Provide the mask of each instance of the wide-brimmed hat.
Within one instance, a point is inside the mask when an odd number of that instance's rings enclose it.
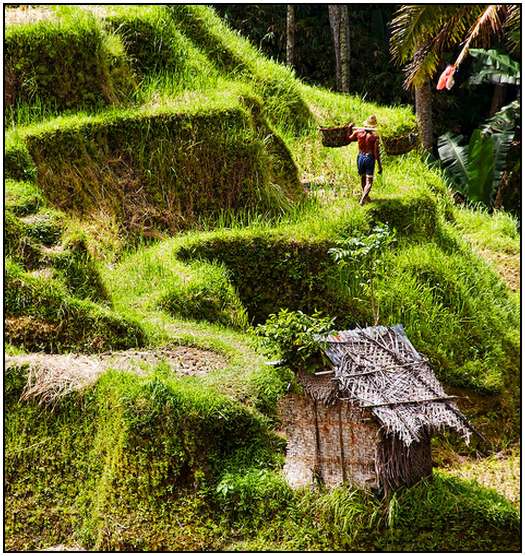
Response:
[[[377,119],[375,115],[370,115],[364,123],[364,126],[369,127],[376,127],[377,125]]]

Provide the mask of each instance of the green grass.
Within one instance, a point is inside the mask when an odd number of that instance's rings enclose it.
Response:
[[[63,13],[59,17],[27,24],[8,26],[6,30],[6,103],[11,113],[10,120],[17,121],[17,103],[34,103],[52,110],[83,106],[96,106],[118,102],[122,97],[122,88],[131,88],[132,80],[130,72],[122,58],[123,52],[116,41],[105,33],[99,20],[84,10],[77,10],[73,13]]]
[[[455,218],[458,225],[461,230],[473,244],[480,248],[512,255],[519,254],[520,250],[520,235],[518,231],[516,219],[511,215],[503,211],[495,211],[492,215],[483,209],[473,209],[464,208],[455,210]]]
[[[29,351],[63,352],[74,351],[104,351],[110,349],[122,349],[143,345],[146,339],[140,325],[90,301],[74,297],[68,293],[64,284],[57,280],[29,274],[18,265],[8,259],[6,263],[5,288],[6,340]]]
[[[39,185],[48,203],[85,217],[101,209],[115,216],[121,227],[121,235],[152,237],[160,231],[175,231],[189,226],[197,217],[210,216],[225,209],[255,208],[260,211],[279,211],[301,196],[295,168],[287,147],[271,130],[259,113],[257,100],[237,96],[235,91],[217,91],[209,95],[193,93],[165,104],[122,110],[113,109],[93,115],[64,116],[12,131],[7,138],[7,154],[17,161],[10,174],[15,177],[24,172],[28,155],[36,167],[39,175]],[[14,157],[26,148],[26,158]]]
[[[519,514],[506,499],[472,482],[458,480],[441,473],[435,473],[432,481],[424,481],[402,492],[385,505],[364,493],[346,488],[339,488],[329,492],[298,493],[287,509],[256,530],[253,537],[238,541],[228,546],[230,550],[254,551],[266,550],[307,551],[442,551],[456,550],[460,545],[463,550],[516,550],[519,545]]]
[[[193,379],[176,379],[161,365],[141,377],[128,373],[108,371],[90,391],[63,399],[53,411],[17,399],[24,382],[24,368],[11,369],[6,378],[6,398],[9,408],[6,426],[6,494],[10,503],[6,513],[7,545],[9,550],[33,550],[64,542],[75,542],[88,549],[139,550],[191,549],[208,550],[257,550],[278,548],[288,550],[430,550],[447,551],[459,546],[466,550],[515,550],[519,544],[519,514],[505,498],[472,482],[456,479],[441,473],[397,495],[386,505],[363,492],[342,488],[327,492],[291,491],[277,471],[282,463],[283,442],[269,432],[264,418],[242,404]],[[111,524],[116,521],[124,527],[116,528]],[[39,466],[32,465],[37,453]]]
[[[367,494],[343,487],[330,492],[292,491],[281,477],[285,441],[274,434],[277,424],[276,405],[294,379],[288,370],[268,367],[255,348],[251,326],[284,307],[337,316],[339,327],[373,324],[376,303],[382,325],[402,323],[415,347],[428,357],[448,392],[460,394],[460,407],[489,438],[494,449],[512,443],[519,429],[519,300],[469,246],[516,257],[520,237],[510,216],[455,208],[441,174],[416,151],[400,156],[383,156],[384,175],[374,182],[371,205],[359,207],[360,185],[355,166],[356,144],[337,150],[322,147],[318,126],[361,122],[374,112],[384,141],[413,132],[416,120],[409,107],[386,107],[302,84],[290,70],[266,59],[205,6],[116,6],[103,21],[80,12],[76,6],[57,9],[58,21],[8,29],[7,67],[18,55],[23,79],[20,101],[6,110],[6,327],[7,353],[87,351],[181,344],[213,350],[225,356],[225,366],[200,377],[175,377],[163,364],[140,376],[108,370],[91,389],[60,401],[54,411],[19,399],[27,370],[13,370],[6,377],[6,547],[11,550],[31,550],[73,541],[91,550],[287,550],[298,551],[458,550],[519,550],[519,515],[506,499],[476,483],[440,473],[382,503]],[[380,254],[375,275],[366,277],[356,262],[339,268],[327,250],[343,239],[365,236],[379,223],[396,230],[396,242]],[[86,72],[85,80],[68,89],[51,90],[57,63],[35,78],[41,56],[56,46],[53,61],[63,56],[69,67]],[[87,37],[93,37],[94,47],[76,56]],[[468,449],[456,442],[450,445],[459,453],[479,448],[478,443]],[[308,184],[309,196],[302,195],[299,179]],[[62,207],[66,216],[51,212]]]

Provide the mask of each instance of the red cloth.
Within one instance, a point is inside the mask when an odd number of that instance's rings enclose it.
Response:
[[[448,65],[442,73],[439,78],[437,86],[437,90],[442,90],[445,88],[448,90],[450,90],[454,84],[454,74],[456,69],[456,65]]]

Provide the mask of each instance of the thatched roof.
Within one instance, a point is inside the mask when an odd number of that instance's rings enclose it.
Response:
[[[426,434],[448,427],[454,429],[468,441],[472,430],[465,417],[456,407],[453,396],[448,396],[435,376],[426,358],[418,353],[407,337],[401,324],[391,327],[378,326],[344,331],[324,337],[325,351],[333,365],[333,381],[335,386],[336,398],[350,400],[360,407],[369,409],[382,425],[385,432],[395,435],[407,446],[422,439]],[[334,401],[332,397],[325,402]]]

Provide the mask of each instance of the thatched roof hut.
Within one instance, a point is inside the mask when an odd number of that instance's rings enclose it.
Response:
[[[285,472],[291,484],[301,486],[318,479],[331,486],[345,482],[389,491],[403,484],[411,484],[432,472],[430,440],[433,433],[448,428],[455,429],[468,443],[472,430],[464,415],[457,408],[454,396],[448,396],[435,376],[426,358],[419,354],[407,337],[401,325],[390,327],[380,326],[344,331],[321,338],[333,368],[311,375],[301,374],[298,379],[303,385],[306,396],[290,395],[281,405],[288,443],[288,451]],[[334,435],[333,427],[339,428],[339,433]],[[309,413],[313,415],[308,426]]]

